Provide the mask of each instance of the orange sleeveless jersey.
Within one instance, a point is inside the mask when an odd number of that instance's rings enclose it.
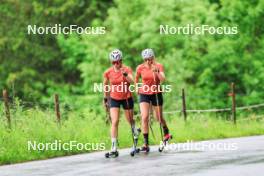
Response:
[[[117,100],[121,100],[126,99],[132,97],[132,95],[128,88],[129,88],[129,84],[126,79],[123,75],[121,71],[122,70],[120,70],[116,72],[113,67],[112,67],[105,71],[104,76],[104,77],[108,79],[110,83],[110,97]],[[132,74],[132,69],[126,66],[123,66],[121,67],[125,69],[123,70],[129,74]],[[122,86],[123,84],[123,88]]]
[[[155,80],[154,82],[154,77],[152,69],[148,67],[143,64],[141,64],[137,67],[136,72],[137,76],[139,76],[140,75],[142,79],[142,83],[143,83],[139,89],[139,93],[142,94],[146,94],[150,95],[158,93],[157,92],[150,89],[151,86],[160,85],[159,77],[155,76]],[[157,63],[155,65],[159,70],[160,72],[164,72],[163,64]],[[149,89],[148,91],[146,87],[149,87]],[[142,87],[146,86],[145,87],[145,88]],[[161,92],[160,90],[159,92]]]

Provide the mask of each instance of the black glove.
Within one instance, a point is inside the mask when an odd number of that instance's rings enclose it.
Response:
[[[106,104],[108,102],[108,98],[104,97],[104,103]]]
[[[124,72],[123,71],[123,76],[127,77],[128,75],[128,73]]]

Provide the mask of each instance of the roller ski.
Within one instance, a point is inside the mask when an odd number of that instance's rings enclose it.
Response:
[[[119,156],[119,152],[117,150],[118,142],[116,138],[112,138],[112,143],[111,150],[109,152],[105,153],[105,158],[115,158]]]
[[[172,135],[170,134],[166,134],[164,137],[163,141],[162,142],[159,147],[158,151],[161,152],[162,152],[168,143],[168,141],[172,139]]]
[[[136,154],[140,152],[140,150],[141,149],[137,148],[138,141],[138,137],[141,131],[141,129],[139,128],[134,131],[136,132],[133,132],[133,146],[131,151],[130,154],[132,157]]]
[[[117,151],[109,151],[111,152],[107,152],[105,155],[106,158],[115,158],[119,156],[119,152]]]
[[[141,147],[140,152],[149,153],[150,149],[149,146],[145,145]]]
[[[136,154],[140,152],[140,149],[135,147],[134,145],[130,153],[130,154],[132,157]]]

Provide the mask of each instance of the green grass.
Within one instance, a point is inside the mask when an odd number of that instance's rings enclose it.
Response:
[[[109,132],[110,126],[106,125],[104,121],[103,116],[89,109],[76,112],[72,112],[66,113],[62,111],[63,118],[61,125],[58,125],[55,120],[54,112],[46,110],[42,110],[37,108],[25,110],[18,106],[15,110],[12,110],[12,129],[10,130],[6,127],[6,123],[4,113],[1,114],[0,132],[0,164],[8,164],[27,161],[31,160],[35,160],[67,155],[90,152],[86,150],[80,150],[74,149],[70,151],[58,150],[54,151],[50,150],[42,151],[28,151],[27,148],[28,141],[35,141],[44,143],[49,142],[54,142],[54,140],[60,140],[63,142],[76,141],[80,143],[85,143],[89,142],[106,144],[106,149],[109,149],[110,145],[110,141]],[[245,121],[239,121],[235,127],[231,122],[207,115],[197,115],[189,116],[186,124],[180,116],[166,116],[170,130],[174,137],[172,141],[173,143],[180,142],[185,142],[188,140],[196,141],[209,139],[235,137],[264,134],[264,122],[262,119]],[[119,148],[131,147],[131,136],[130,129],[122,113],[119,129]],[[157,122],[153,122],[153,127],[155,135],[155,140],[150,133],[150,144],[159,144],[160,136],[159,126]],[[141,135],[139,145],[143,144]]]

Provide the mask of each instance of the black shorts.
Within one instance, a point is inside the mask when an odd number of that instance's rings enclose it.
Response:
[[[162,106],[163,104],[163,98],[162,93],[157,93],[159,94],[146,95],[148,94],[140,94],[140,103],[143,102],[151,103],[153,106],[158,106],[156,105]]]
[[[123,107],[123,109],[133,109],[134,105],[134,102],[132,97],[129,97],[131,98],[121,100],[117,100],[112,98],[110,98],[110,108],[115,108],[113,107],[120,108],[120,105],[124,106]]]

